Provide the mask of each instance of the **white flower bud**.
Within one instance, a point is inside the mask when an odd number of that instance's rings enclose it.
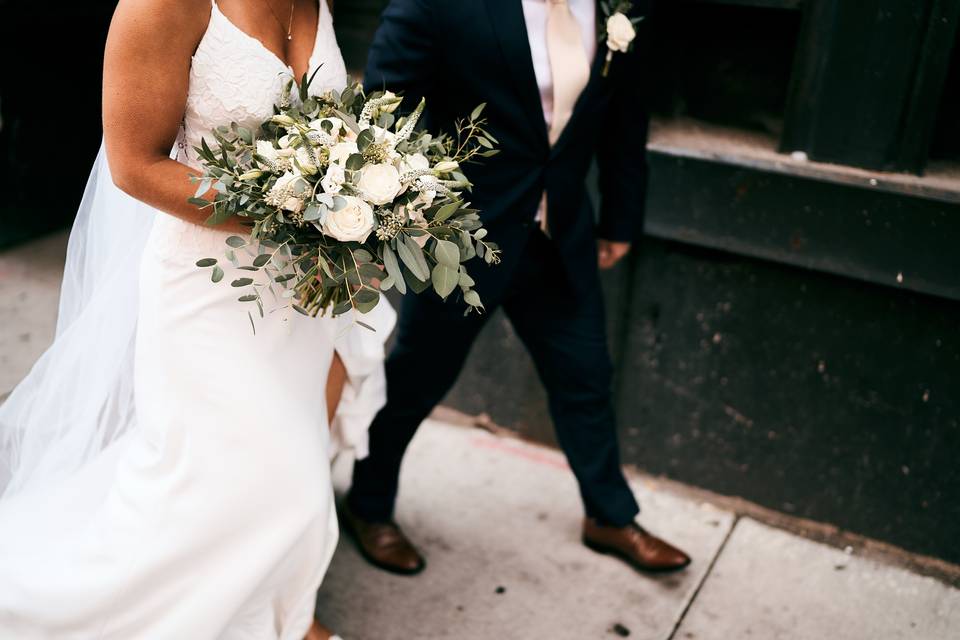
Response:
[[[459,164],[454,161],[442,161],[436,165],[434,169],[438,173],[449,173],[455,171],[459,168]]]
[[[628,51],[631,44],[636,36],[636,30],[628,17],[622,13],[618,12],[612,15],[608,18],[606,26],[607,30],[607,45],[610,50],[624,53]]]

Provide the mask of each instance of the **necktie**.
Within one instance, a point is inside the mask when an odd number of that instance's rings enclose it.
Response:
[[[568,0],[547,0],[548,6],[547,29],[547,50],[550,61],[554,95],[552,124],[549,133],[549,139],[551,146],[555,144],[572,115],[577,100],[589,81],[590,70],[580,26],[571,11]]]
[[[572,115],[576,102],[589,81],[590,69],[580,27],[569,6],[568,0],[546,0],[548,5],[547,28],[547,50],[550,63],[553,88],[553,111],[549,137],[551,147],[556,143]],[[547,221],[547,194],[543,193],[538,217],[541,229],[549,236]]]

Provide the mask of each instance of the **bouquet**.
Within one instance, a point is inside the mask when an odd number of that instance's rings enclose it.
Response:
[[[358,84],[316,95],[308,93],[309,81],[305,75],[299,83],[290,79],[272,116],[255,131],[235,123],[215,129],[210,145],[204,138],[196,149],[205,171],[191,179],[199,185],[191,203],[211,211],[206,223],[216,225],[238,216],[250,230],[248,237],[228,236],[226,260],[250,274],[230,283],[240,290],[239,302],[254,304],[263,317],[265,293],[309,317],[330,312],[334,317],[352,310],[367,313],[377,305],[382,291],[421,292],[430,288],[444,300],[459,288],[467,313],[484,308],[464,263],[477,256],[490,265],[499,262],[498,246],[485,240],[487,232],[463,195],[472,187],[461,166],[477,158],[493,156],[497,140],[486,131],[482,104],[456,126],[456,135],[434,135],[417,128],[425,101],[406,117],[395,116],[403,98],[387,91],[366,95]],[[225,275],[216,258],[203,258],[196,266],[212,270],[211,279],[219,283]],[[213,200],[202,198],[212,187],[216,194]]]

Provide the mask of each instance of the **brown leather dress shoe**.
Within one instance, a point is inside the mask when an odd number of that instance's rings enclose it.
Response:
[[[403,575],[412,575],[420,573],[426,566],[426,562],[395,522],[367,522],[354,514],[344,502],[339,510],[347,531],[352,536],[365,559],[375,566],[392,573]]]
[[[688,566],[692,560],[687,554],[649,533],[636,523],[621,527],[602,526],[592,519],[584,520],[583,542],[589,548],[597,552],[611,554],[619,557],[638,569],[650,572],[666,572],[679,570]]]

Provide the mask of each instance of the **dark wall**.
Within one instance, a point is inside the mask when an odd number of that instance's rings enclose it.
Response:
[[[960,562],[956,541],[960,538],[960,331],[960,303],[662,240],[648,239],[629,263],[606,277],[612,347],[618,370],[617,399],[624,460],[647,471],[750,500],[781,511],[825,522],[920,552]],[[544,397],[529,359],[503,316],[497,313],[480,339],[463,376],[445,402],[468,413],[488,412],[496,422],[548,442],[554,442]]]
[[[0,76],[0,173],[4,196],[0,202],[0,247],[68,225],[74,216],[101,139],[100,101],[103,45],[114,1],[93,1],[58,3],[53,11],[46,3],[0,1],[0,49],[4,61]]]

